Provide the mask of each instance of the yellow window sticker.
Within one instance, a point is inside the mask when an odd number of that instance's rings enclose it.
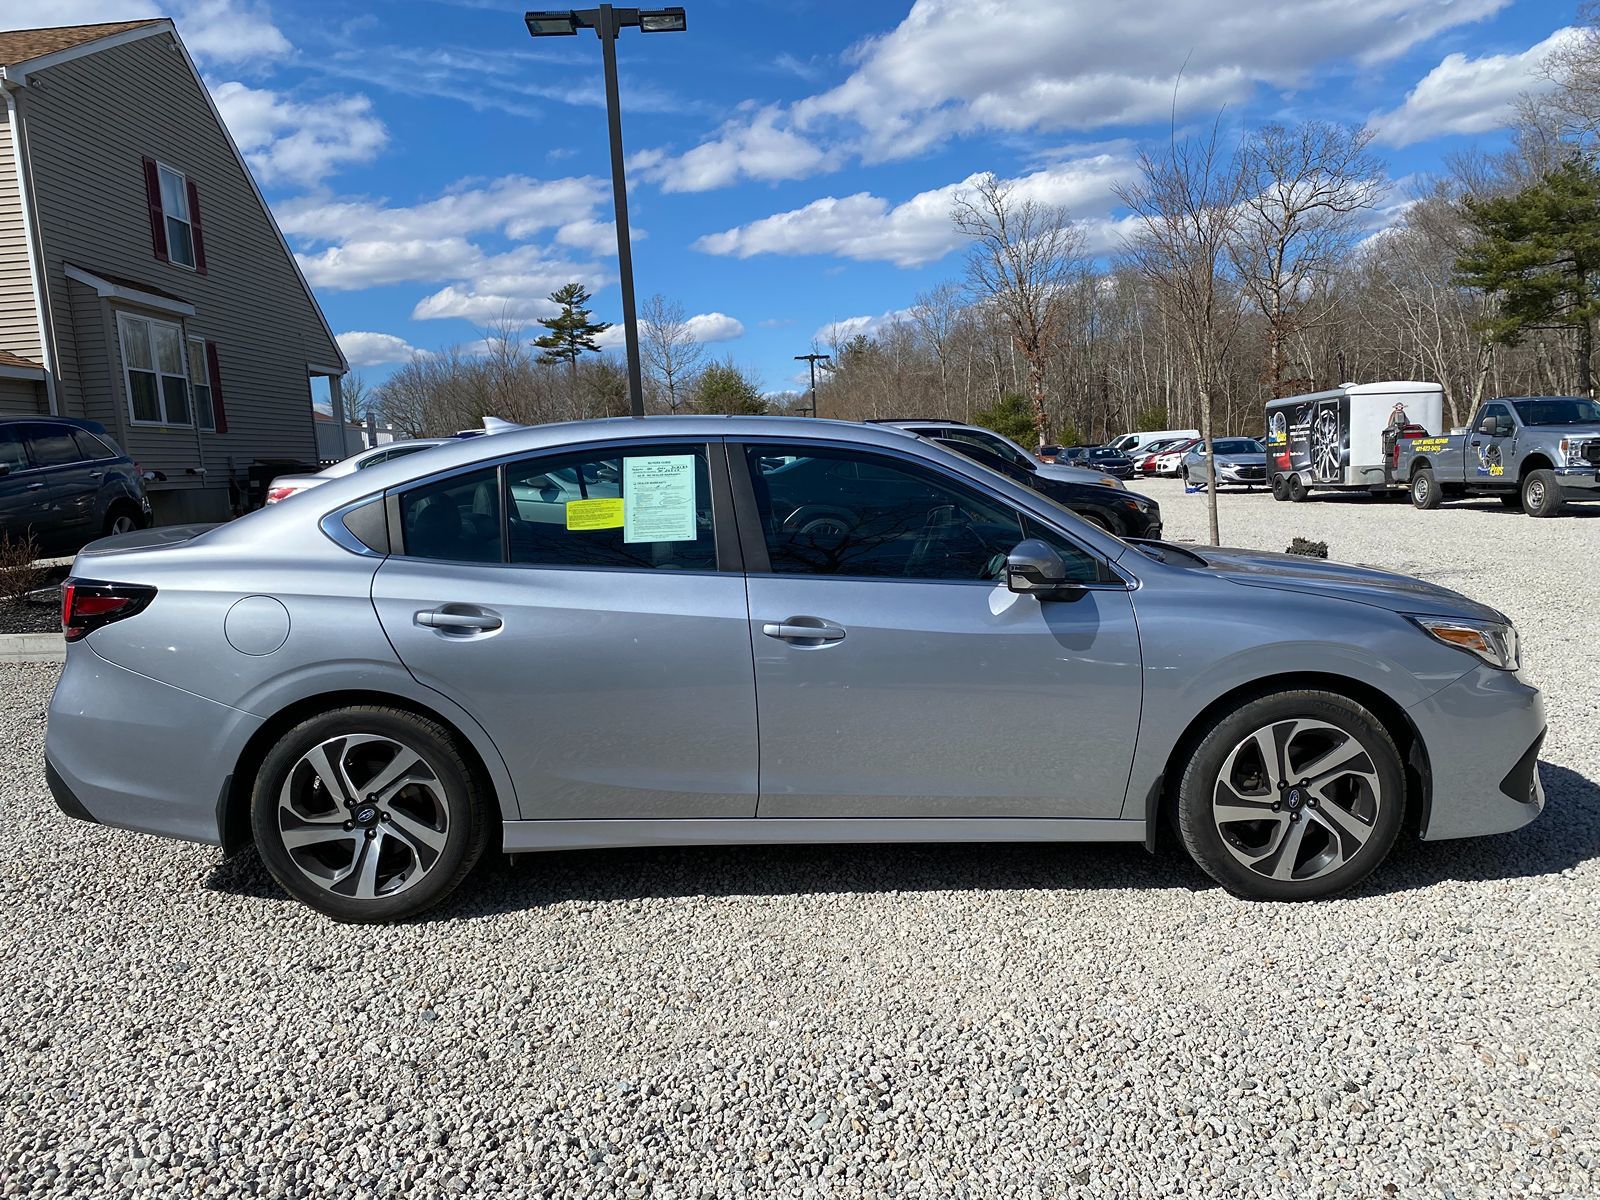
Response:
[[[617,528],[624,525],[624,500],[619,497],[568,501],[565,506],[565,528],[570,531],[582,531]]]

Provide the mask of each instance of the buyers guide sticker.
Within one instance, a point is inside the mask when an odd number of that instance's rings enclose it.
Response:
[[[691,541],[696,539],[695,455],[625,458],[623,479],[624,543]]]

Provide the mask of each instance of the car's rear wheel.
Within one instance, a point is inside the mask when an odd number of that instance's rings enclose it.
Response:
[[[1282,502],[1287,500],[1288,496],[1286,478],[1281,474],[1274,474],[1271,479],[1271,490],[1274,500]]]
[[[1404,810],[1404,777],[1398,748],[1380,721],[1365,707],[1342,695],[1320,689],[1264,695],[1216,721],[1197,745],[1180,779],[1176,809],[1183,843],[1200,867],[1232,894],[1251,899],[1300,900],[1336,895],[1361,881],[1384,860],[1398,838]]]
[[[315,716],[289,730],[268,753],[258,773],[251,806],[253,834],[262,859],[279,883],[297,899],[338,920],[352,922],[390,921],[412,916],[439,902],[459,885],[480,857],[488,841],[490,813],[482,791],[449,730],[434,721],[400,709],[353,706]]]
[[[144,527],[139,511],[131,505],[117,503],[107,512],[103,527],[104,534],[110,536],[132,532]]]
[[[1427,467],[1417,471],[1410,482],[1410,493],[1413,506],[1420,510],[1436,510],[1442,502],[1442,495],[1432,470]]]

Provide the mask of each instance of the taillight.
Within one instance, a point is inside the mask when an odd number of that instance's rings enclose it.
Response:
[[[278,502],[291,496],[301,489],[291,486],[270,486],[266,492],[265,503],[270,504]]]
[[[62,627],[65,640],[69,642],[79,640],[95,629],[135,615],[147,607],[156,595],[156,589],[150,586],[69,579],[62,585]]]

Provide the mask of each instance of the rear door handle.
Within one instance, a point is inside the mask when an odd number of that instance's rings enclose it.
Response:
[[[846,636],[845,628],[829,621],[813,617],[798,616],[788,618],[785,622],[765,623],[761,626],[764,636],[794,642],[829,643],[841,640]]]
[[[35,491],[42,490],[46,485],[42,482],[33,482],[26,485],[25,490],[28,491]]]
[[[481,610],[471,611],[453,611],[448,608],[419,611],[414,616],[417,625],[449,632],[484,632],[496,630],[502,627],[503,621],[498,615]]]

